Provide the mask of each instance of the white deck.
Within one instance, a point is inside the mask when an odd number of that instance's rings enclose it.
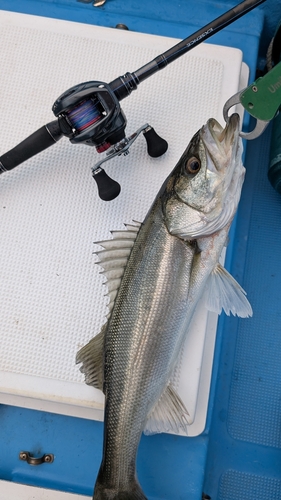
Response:
[[[139,89],[121,103],[128,120],[127,132],[128,136],[147,121],[169,142],[169,150],[161,159],[152,159],[147,155],[145,140],[141,138],[134,144],[128,157],[115,159],[105,166],[107,173],[121,183],[121,195],[113,202],[103,202],[98,197],[90,168],[99,158],[94,148],[72,145],[65,137],[56,145],[0,177],[1,203],[0,207],[1,303],[0,402],[15,405],[99,420],[103,419],[103,394],[85,384],[75,360],[76,351],[99,331],[106,314],[106,299],[99,270],[95,263],[93,242],[110,237],[110,230],[119,229],[133,220],[142,221],[162,183],[174,166],[194,133],[212,116],[223,122],[222,111],[224,101],[239,90],[242,55],[239,50],[207,44],[202,44],[140,85]],[[5,50],[0,53],[0,107],[2,120],[0,156],[44,124],[54,119],[51,108],[56,98],[69,87],[80,82],[92,80],[110,81],[126,72],[135,70],[176,43],[173,39],[5,12],[0,13],[0,41]],[[200,306],[184,349],[175,378],[178,390],[191,416],[190,436],[199,435],[204,429],[207,409],[217,318]],[[40,499],[56,499],[49,493],[40,493]],[[10,495],[12,499],[23,498],[21,489],[20,496]],[[243,65],[245,87],[247,70]],[[65,498],[81,498],[65,494]]]

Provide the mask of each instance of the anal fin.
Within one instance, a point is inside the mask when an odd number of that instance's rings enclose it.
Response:
[[[178,433],[182,431],[188,434],[188,427],[191,423],[189,420],[189,414],[184,404],[174,388],[170,385],[168,385],[158,401],[149,415],[144,430],[144,434],[148,435],[156,433],[169,432]]]

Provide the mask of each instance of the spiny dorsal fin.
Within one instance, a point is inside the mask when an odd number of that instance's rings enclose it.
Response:
[[[109,319],[114,303],[129,256],[141,225],[142,224],[134,221],[135,225],[129,224],[125,224],[126,230],[122,231],[111,231],[113,238],[110,240],[96,242],[105,249],[96,252],[99,258],[98,264],[103,268],[103,273],[108,281],[105,284],[107,288],[107,294],[110,300],[108,305],[109,311],[108,317]],[[85,380],[86,384],[91,385],[98,389],[103,390],[104,368],[104,340],[107,327],[107,323],[103,325],[99,334],[94,337],[88,344],[78,351],[76,358],[76,363],[82,363],[80,371],[85,374]]]
[[[250,304],[246,297],[246,293],[242,287],[237,282],[219,263],[215,268],[208,279],[207,290],[206,306],[209,310],[220,314],[223,309],[227,315],[233,314],[243,318],[252,316],[253,312]]]
[[[95,242],[99,245],[104,248],[96,252],[99,259],[97,263],[99,265],[103,268],[102,274],[103,273],[107,280],[105,284],[107,288],[107,294],[110,298],[108,305],[109,312],[108,316],[109,319],[114,303],[128,259],[141,225],[141,223],[134,221],[134,224],[125,224],[126,230],[111,231],[112,239],[103,241]]]
[[[100,390],[103,390],[104,370],[104,344],[105,334],[107,323],[103,325],[103,326],[99,334],[94,337],[91,341],[78,351],[76,358],[76,364],[82,363],[80,370],[85,376],[85,380],[86,384],[91,385]]]
[[[188,434],[188,425],[190,425],[189,416],[188,412],[184,404],[174,388],[170,383],[166,388],[148,417],[144,431],[145,435],[164,432],[170,432],[179,433],[181,430]]]

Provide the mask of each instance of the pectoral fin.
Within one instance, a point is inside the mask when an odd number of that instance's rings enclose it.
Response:
[[[183,431],[187,434],[188,425],[191,423],[188,418],[189,416],[188,412],[184,404],[174,388],[170,385],[168,385],[155,406],[149,415],[144,430],[144,434],[148,435],[151,434],[165,432],[170,432],[179,433],[179,431]]]
[[[210,276],[207,286],[208,291],[207,292],[206,306],[209,310],[220,314],[223,309],[227,315],[233,314],[243,318],[252,316],[253,312],[250,304],[246,297],[246,293],[242,287],[237,282],[219,263],[213,271]]]

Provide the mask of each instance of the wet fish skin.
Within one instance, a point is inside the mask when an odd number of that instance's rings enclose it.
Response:
[[[136,488],[135,471],[136,454],[141,434],[145,426],[147,416],[163,390],[162,384],[151,383],[155,377],[166,380],[167,365],[170,361],[168,352],[177,339],[170,334],[171,328],[176,328],[179,322],[178,311],[184,312],[188,290],[188,273],[182,273],[177,261],[191,264],[194,250],[177,238],[171,238],[162,220],[160,199],[152,211],[148,221],[141,228],[130,257],[106,332],[104,391],[106,399],[105,416],[104,462],[101,467],[97,482],[94,499],[111,498],[98,493],[99,485],[107,484],[114,492],[112,498],[145,498],[141,493],[132,494]],[[177,287],[177,296],[170,297],[168,302],[162,299],[167,296],[171,288]],[[153,362],[143,363],[143,358],[151,358],[151,352],[159,353]],[[122,496],[115,496],[119,488],[122,492]],[[140,282],[144,291],[139,293]],[[130,492],[127,497],[125,495],[126,490]],[[154,330],[151,336],[151,326]],[[143,397],[144,387],[146,395]],[[173,258],[176,252],[177,258]]]
[[[221,308],[243,316],[251,316],[251,309],[242,289],[218,263],[239,199],[244,176],[244,168],[241,162],[241,146],[239,136],[239,119],[234,114],[224,131],[215,120],[210,120],[194,137],[175,168],[163,185],[143,224],[135,229],[128,228],[128,234],[135,237],[134,245],[130,247],[128,260],[121,274],[118,262],[122,257],[122,239],[124,246],[124,255],[129,252],[126,234],[114,236],[111,249],[118,248],[116,263],[117,275],[121,277],[115,279],[110,291],[111,315],[99,334],[77,354],[77,362],[83,362],[81,369],[85,374],[87,382],[102,390],[105,395],[105,417],[103,457],[94,492],[93,500],[146,500],[136,476],[136,457],[141,434],[145,428],[149,433],[155,432],[187,430],[189,421],[188,412],[170,382],[196,306],[208,283],[214,274],[215,285],[210,287],[215,298],[211,297],[207,304],[210,309],[220,312]],[[99,252],[101,266],[115,265],[109,248]],[[227,283],[229,298],[220,298],[220,289]],[[186,170],[188,163],[196,170],[196,159],[200,168],[194,173]]]

